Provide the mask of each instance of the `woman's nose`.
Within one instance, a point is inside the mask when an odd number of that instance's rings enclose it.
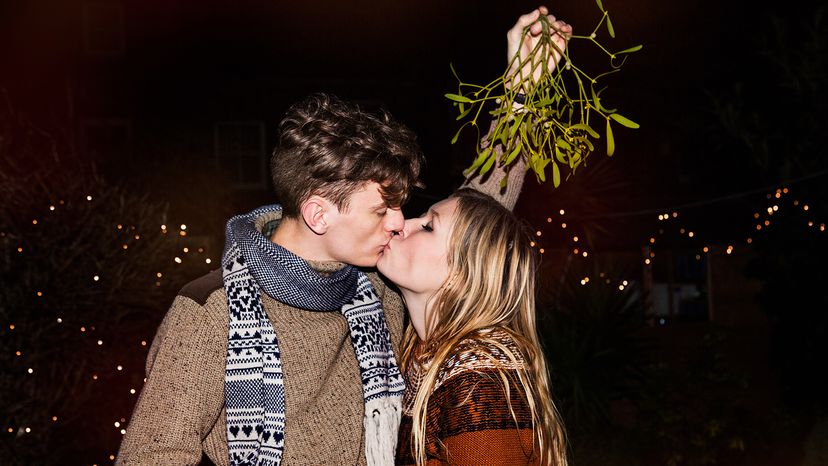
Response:
[[[404,221],[404,223],[403,228],[398,231],[397,233],[400,237],[401,239],[405,239],[412,230],[413,226],[415,223],[417,219],[408,219]]]

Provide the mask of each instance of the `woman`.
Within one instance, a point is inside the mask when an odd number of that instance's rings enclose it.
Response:
[[[472,181],[448,198],[434,205],[420,218],[407,220],[403,231],[388,243],[377,265],[379,271],[399,287],[410,318],[403,340],[401,358],[406,384],[397,456],[397,464],[436,465],[567,465],[563,427],[551,397],[546,365],[538,337],[535,319],[536,255],[529,233],[511,211],[522,183],[510,181],[511,192],[501,193],[495,183]],[[519,63],[536,46],[541,29],[539,16],[549,14],[544,6],[520,18],[508,34],[508,58],[520,55]],[[555,39],[561,51],[573,31],[569,25],[551,16],[547,17],[562,34]],[[520,72],[532,74],[536,83],[540,75],[540,67],[532,63]],[[554,69],[560,57],[552,56],[547,66]],[[522,35],[527,27],[531,34]]]
[[[492,197],[471,189],[462,189],[435,205],[421,218],[407,220],[403,232],[391,240],[378,263],[378,270],[399,286],[411,319],[403,340],[401,360],[407,383],[397,459],[397,464],[438,465],[508,465],[531,464],[566,465],[566,449],[561,422],[551,398],[546,365],[537,335],[535,319],[535,284],[536,256],[529,233],[510,211]]]

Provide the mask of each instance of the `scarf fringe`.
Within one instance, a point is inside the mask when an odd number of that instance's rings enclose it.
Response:
[[[365,442],[367,466],[390,466],[394,465],[401,414],[401,397],[379,397],[366,403],[364,420]]]

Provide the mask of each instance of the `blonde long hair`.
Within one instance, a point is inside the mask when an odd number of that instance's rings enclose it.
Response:
[[[542,465],[567,466],[566,445],[562,423],[552,400],[546,363],[537,333],[535,312],[536,268],[537,257],[526,229],[511,212],[489,196],[470,189],[462,189],[449,196],[458,200],[450,237],[447,256],[449,276],[435,295],[427,322],[427,340],[421,345],[412,325],[408,325],[403,340],[402,362],[404,370],[417,363],[414,359],[431,361],[423,370],[413,406],[412,444],[414,457],[419,466],[426,463],[426,415],[430,396],[444,362],[452,355],[461,341],[470,338],[483,342],[483,346],[496,347],[522,369],[517,371],[520,386],[526,397],[532,418],[534,444]],[[520,353],[516,354],[491,335],[496,328],[509,333]],[[505,372],[499,369],[508,401],[509,385]],[[516,414],[509,405],[513,418]]]

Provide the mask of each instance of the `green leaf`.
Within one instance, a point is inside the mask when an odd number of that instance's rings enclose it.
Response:
[[[638,45],[633,47],[616,52],[615,51],[615,55],[627,53],[631,53],[636,52],[642,49],[644,45]]]
[[[509,139],[513,138],[520,127],[522,121],[525,115],[521,114],[514,122],[509,132]]]
[[[603,13],[604,9],[604,8],[601,0],[596,0],[596,2],[599,8]]]
[[[636,123],[617,113],[613,113],[608,116],[620,124],[626,127],[633,129],[637,129],[641,126]]]
[[[506,158],[504,163],[505,165],[509,165],[520,153],[522,148],[522,144],[517,144],[513,150],[512,151]]]
[[[504,175],[499,184],[500,184],[500,189],[505,189],[507,185],[508,175]]]
[[[546,180],[545,173],[545,169],[546,165],[553,161],[550,159],[543,159],[538,153],[533,159],[532,165],[535,172],[541,182],[543,182]]]
[[[556,146],[568,151],[572,149],[571,145],[561,137],[556,140]]]
[[[600,138],[600,135],[593,129],[588,125],[586,124],[581,123],[570,126],[570,129],[578,129],[586,131],[588,134],[594,138]]]
[[[493,156],[495,155],[491,155],[483,166],[480,171],[481,176],[486,174],[492,167],[495,161],[496,157]]]
[[[466,171],[472,173],[475,169],[479,168],[491,153],[491,148],[487,148],[480,152],[480,153],[473,163]]]
[[[592,94],[592,100],[594,105],[599,111],[603,111],[602,108],[600,101],[600,96],[596,92],[594,88],[594,86],[590,86],[591,96]]]
[[[457,141],[461,132],[465,126],[466,125],[464,125],[460,127],[454,136],[451,141],[451,144],[455,144]]]
[[[456,117],[456,121],[458,121],[462,119],[468,115],[473,109],[473,107],[469,107],[468,109],[463,110],[463,107],[461,103],[460,105],[461,113]]]
[[[610,18],[607,14],[606,21],[608,32],[611,38],[615,38],[615,32]]]
[[[447,98],[454,101],[464,103],[473,103],[474,101],[464,96],[456,94],[448,93],[444,95]]]
[[[607,150],[607,156],[613,156],[615,149],[615,144],[610,122],[607,118],[606,124],[606,128]]]
[[[558,161],[562,163],[566,163],[566,160],[564,154],[560,149],[560,148],[556,146],[555,149],[556,157]]]
[[[553,186],[557,188],[560,184],[560,170],[557,164],[554,161],[552,162],[553,166]]]
[[[535,107],[540,108],[548,106],[555,103],[560,97],[556,94],[553,98],[549,98],[540,100],[535,106]]]

